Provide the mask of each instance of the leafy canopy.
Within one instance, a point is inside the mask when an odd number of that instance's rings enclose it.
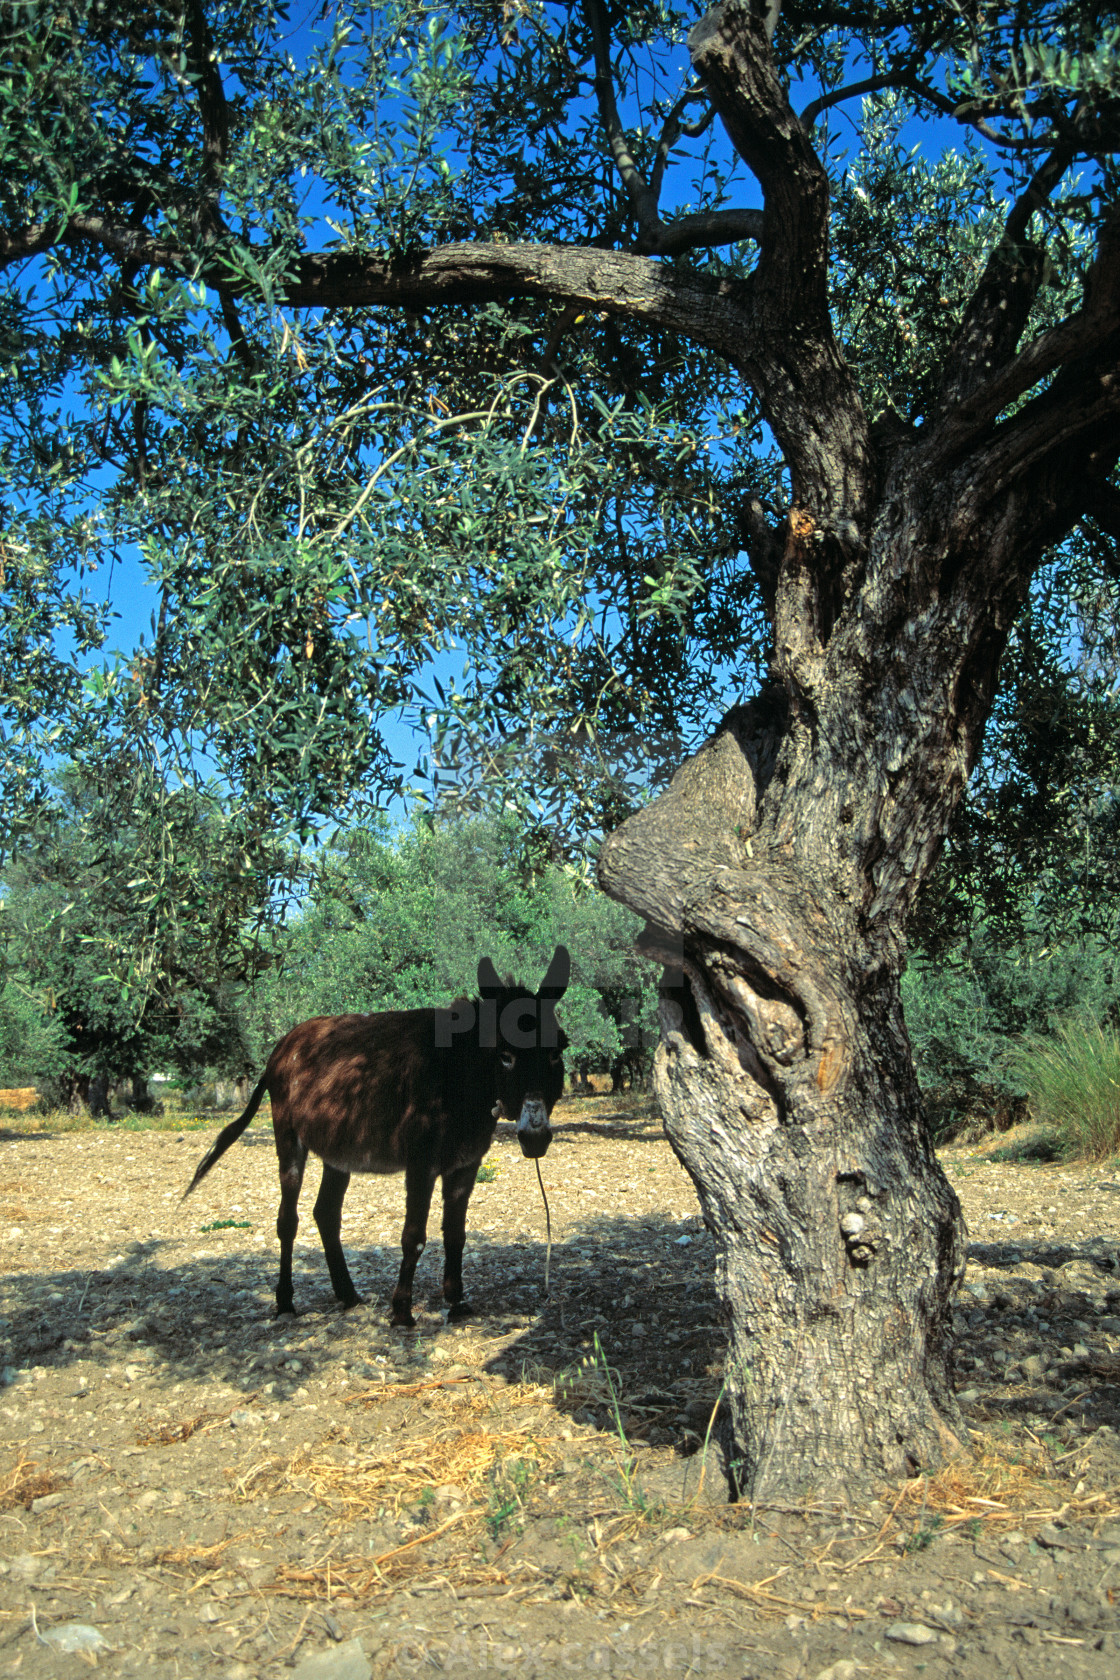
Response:
[[[767,606],[742,552],[759,517],[777,518],[789,489],[784,462],[727,344],[641,317],[642,298],[608,309],[551,301],[547,283],[498,298],[458,282],[410,304],[410,277],[424,252],[520,244],[652,254],[667,274],[735,282],[752,271],[761,224],[756,187],[693,75],[684,42],[698,7],[533,1],[328,7],[313,32],[280,6],[202,0],[7,2],[0,8],[0,483],[3,603],[0,796],[12,836],[54,800],[47,771],[66,758],[101,776],[119,751],[184,781],[217,775],[247,844],[289,822],[301,831],[407,784],[381,734],[385,715],[399,712],[430,731],[460,797],[480,762],[547,826],[570,838],[612,823],[765,667]],[[1113,10],[1092,3],[788,4],[780,13],[774,52],[829,170],[833,204],[830,292],[834,323],[868,412],[884,424],[916,422],[1011,203],[1045,175],[1030,228],[1049,267],[1030,330],[1065,314],[1082,285],[1091,233],[1113,193],[1120,33]],[[151,633],[115,658],[105,578],[137,553],[157,594]],[[387,302],[367,303],[373,275]]]

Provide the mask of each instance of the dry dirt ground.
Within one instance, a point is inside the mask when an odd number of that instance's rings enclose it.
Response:
[[[535,1174],[504,1125],[470,1208],[466,1277],[477,1318],[449,1328],[433,1303],[442,1260],[437,1228],[418,1275],[419,1330],[403,1334],[386,1324],[403,1208],[402,1179],[353,1181],[342,1235],[368,1306],[342,1315],[330,1293],[307,1190],[296,1262],[297,1319],[273,1318],[276,1182],[270,1127],[260,1119],[187,1204],[179,1197],[208,1141],[201,1130],[47,1129],[13,1115],[0,1133],[0,1673],[74,1676],[93,1665],[124,1675],[352,1680],[516,1672],[524,1680],[585,1675],[855,1680],[854,1676],[1108,1677],[1120,1671],[1120,1179],[1105,1169],[1000,1164],[961,1149],[944,1156],[972,1229],[971,1263],[958,1314],[961,1399],[976,1459],[936,1478],[888,1487],[866,1508],[775,1510],[728,1506],[715,1424],[723,1343],[712,1285],[712,1251],[691,1186],[653,1120],[616,1098],[564,1103],[544,1170],[552,1211],[551,1297],[543,1300],[544,1220]]]

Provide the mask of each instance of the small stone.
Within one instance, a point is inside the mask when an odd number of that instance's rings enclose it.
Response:
[[[70,1654],[86,1652],[97,1653],[113,1649],[100,1631],[91,1625],[71,1622],[59,1625],[40,1633],[40,1640],[62,1653]]]
[[[63,1502],[63,1493],[56,1492],[38,1497],[33,1500],[31,1506],[32,1513],[36,1515],[52,1510]]]
[[[840,1222],[841,1232],[846,1236],[855,1236],[861,1233],[866,1227],[866,1220],[858,1213],[851,1212],[845,1215]]]
[[[858,1665],[853,1659],[841,1659],[823,1670],[816,1675],[815,1680],[853,1680],[858,1672]]]
[[[664,1542],[670,1543],[674,1543],[688,1540],[692,1538],[691,1531],[684,1527],[675,1527],[666,1531],[661,1537]]]
[[[358,1638],[353,1638],[334,1647],[308,1656],[294,1670],[292,1680],[370,1680],[372,1669]]]
[[[938,1635],[934,1630],[923,1624],[896,1622],[886,1629],[885,1637],[893,1641],[913,1646],[924,1646],[936,1642]]]

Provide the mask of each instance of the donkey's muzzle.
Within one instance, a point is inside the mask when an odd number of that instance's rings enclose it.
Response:
[[[545,1156],[552,1138],[552,1132],[545,1103],[538,1098],[527,1097],[523,1103],[517,1126],[517,1138],[525,1158],[536,1159]]]

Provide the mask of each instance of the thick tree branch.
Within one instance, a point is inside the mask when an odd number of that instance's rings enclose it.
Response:
[[[359,305],[422,306],[503,300],[513,296],[543,296],[560,303],[604,310],[655,326],[668,327],[714,349],[745,372],[752,336],[749,284],[736,279],[714,277],[668,267],[636,254],[551,245],[449,244],[421,254],[389,261],[344,253],[300,258],[284,292],[285,301],[295,307],[338,307]]]
[[[228,149],[229,133],[228,107],[216,55],[216,49],[201,0],[188,0],[186,11],[189,67],[195,86],[203,125],[205,173],[209,184],[215,187],[219,184]]]
[[[1070,152],[1054,152],[1041,166],[1009,212],[1000,241],[992,253],[945,358],[947,371],[936,405],[942,415],[998,383],[1015,350],[1041,283],[1046,258],[1042,248],[1028,242],[1025,235],[1032,215],[1041,208],[1071,162]],[[980,410],[988,409],[989,403],[981,399]]]
[[[791,337],[809,329],[829,338],[826,283],[828,251],[829,183],[825,172],[780,83],[763,24],[741,0],[724,0],[696,24],[687,39],[694,67],[705,84],[735,148],[761,183],[765,204],[762,246],[755,278],[756,305]]]
[[[820,672],[819,655],[863,562],[872,468],[867,419],[854,382],[835,341],[828,307],[829,185],[827,174],[790,106],[778,76],[763,20],[741,0],[725,0],[697,24],[687,40],[695,70],[706,86],[735,147],[759,181],[765,196],[760,253],[752,278],[753,332],[748,361],[753,383],[788,462],[793,491],[784,552],[775,585],[776,669],[794,689],[808,694]]]
[[[7,234],[0,233],[0,268],[25,260],[49,249],[59,241],[62,223],[36,223],[16,232]]]
[[[295,308],[418,307],[487,302],[518,296],[541,296],[561,303],[623,315],[648,325],[676,331],[717,351],[746,375],[752,336],[749,284],[731,277],[719,278],[668,267],[634,254],[566,246],[456,243],[393,261],[350,253],[309,254],[296,259],[285,284],[277,287],[277,299]],[[60,243],[98,247],[122,263],[146,265],[201,278],[216,288],[223,302],[246,295],[249,288],[225,264],[195,255],[150,235],[146,229],[101,216],[77,215],[64,226],[49,229],[38,224],[0,243],[0,264],[33,255]]]
[[[1071,498],[1062,497],[1066,525],[1077,516],[1096,472],[1103,478],[1115,465],[1115,447],[1120,424],[1120,324],[1109,341],[1097,344],[1077,363],[1064,367],[1048,389],[996,429],[989,446],[973,450],[968,461],[968,475],[976,493],[962,498],[965,507],[997,500],[1012,484],[1045,469],[1053,459],[1068,458],[1073,450],[1085,457],[1070,483]]]

